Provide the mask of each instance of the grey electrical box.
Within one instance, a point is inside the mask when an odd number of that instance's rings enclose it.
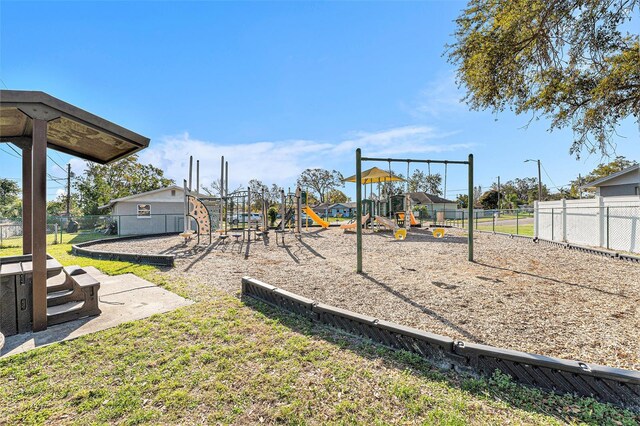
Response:
[[[0,265],[0,333],[9,336],[30,331],[32,327],[32,273],[25,274],[22,267],[22,261],[27,259],[23,256],[10,257],[2,258]]]

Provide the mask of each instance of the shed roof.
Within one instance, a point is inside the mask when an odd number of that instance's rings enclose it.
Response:
[[[441,197],[437,195],[425,193],[426,192],[412,192],[408,194],[416,204],[456,204],[456,202]]]
[[[11,142],[21,146],[30,146],[32,139],[32,117],[48,121],[47,132],[47,146],[52,149],[102,164],[110,163],[145,148],[149,145],[149,139],[43,92],[36,91],[0,90],[0,142]]]
[[[115,199],[110,200],[108,204],[98,207],[99,209],[110,208],[114,205],[119,202],[126,201],[134,201],[142,197],[162,192],[170,190],[174,190],[182,192],[185,190],[177,185],[172,185],[170,186],[161,188],[153,190],[131,195]]]
[[[625,175],[632,172],[637,172],[640,168],[640,164],[636,164],[634,165],[605,177],[593,181],[583,186],[594,187],[601,186],[606,183],[621,176]]]

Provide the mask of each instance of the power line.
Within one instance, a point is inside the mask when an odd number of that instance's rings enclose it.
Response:
[[[67,171],[65,168],[64,168],[54,160],[53,159],[48,153],[47,156],[55,165],[57,165],[66,175]]]
[[[20,157],[10,152],[5,150],[1,147],[0,146],[0,151],[2,151],[7,154],[15,158],[20,159]]]
[[[21,153],[14,148],[12,144],[8,144],[9,148],[11,148],[16,154],[17,155],[20,157],[21,157]]]

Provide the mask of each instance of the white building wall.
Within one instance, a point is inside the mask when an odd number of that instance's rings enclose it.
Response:
[[[535,235],[540,238],[583,245],[608,248],[613,250],[640,253],[640,199],[636,195],[627,197],[595,197],[594,199],[553,201],[536,203],[534,223],[535,223]]]

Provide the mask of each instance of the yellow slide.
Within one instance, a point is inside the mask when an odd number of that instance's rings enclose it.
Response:
[[[319,224],[320,226],[324,228],[328,228],[329,226],[329,222],[325,221],[318,216],[310,207],[305,207],[304,210],[307,215],[315,222]]]
[[[355,220],[351,221],[349,223],[343,224],[340,227],[340,229],[350,230],[351,229],[355,229],[357,226],[357,221]],[[369,218],[369,214],[366,214],[366,215],[362,217],[362,224],[365,224]]]

